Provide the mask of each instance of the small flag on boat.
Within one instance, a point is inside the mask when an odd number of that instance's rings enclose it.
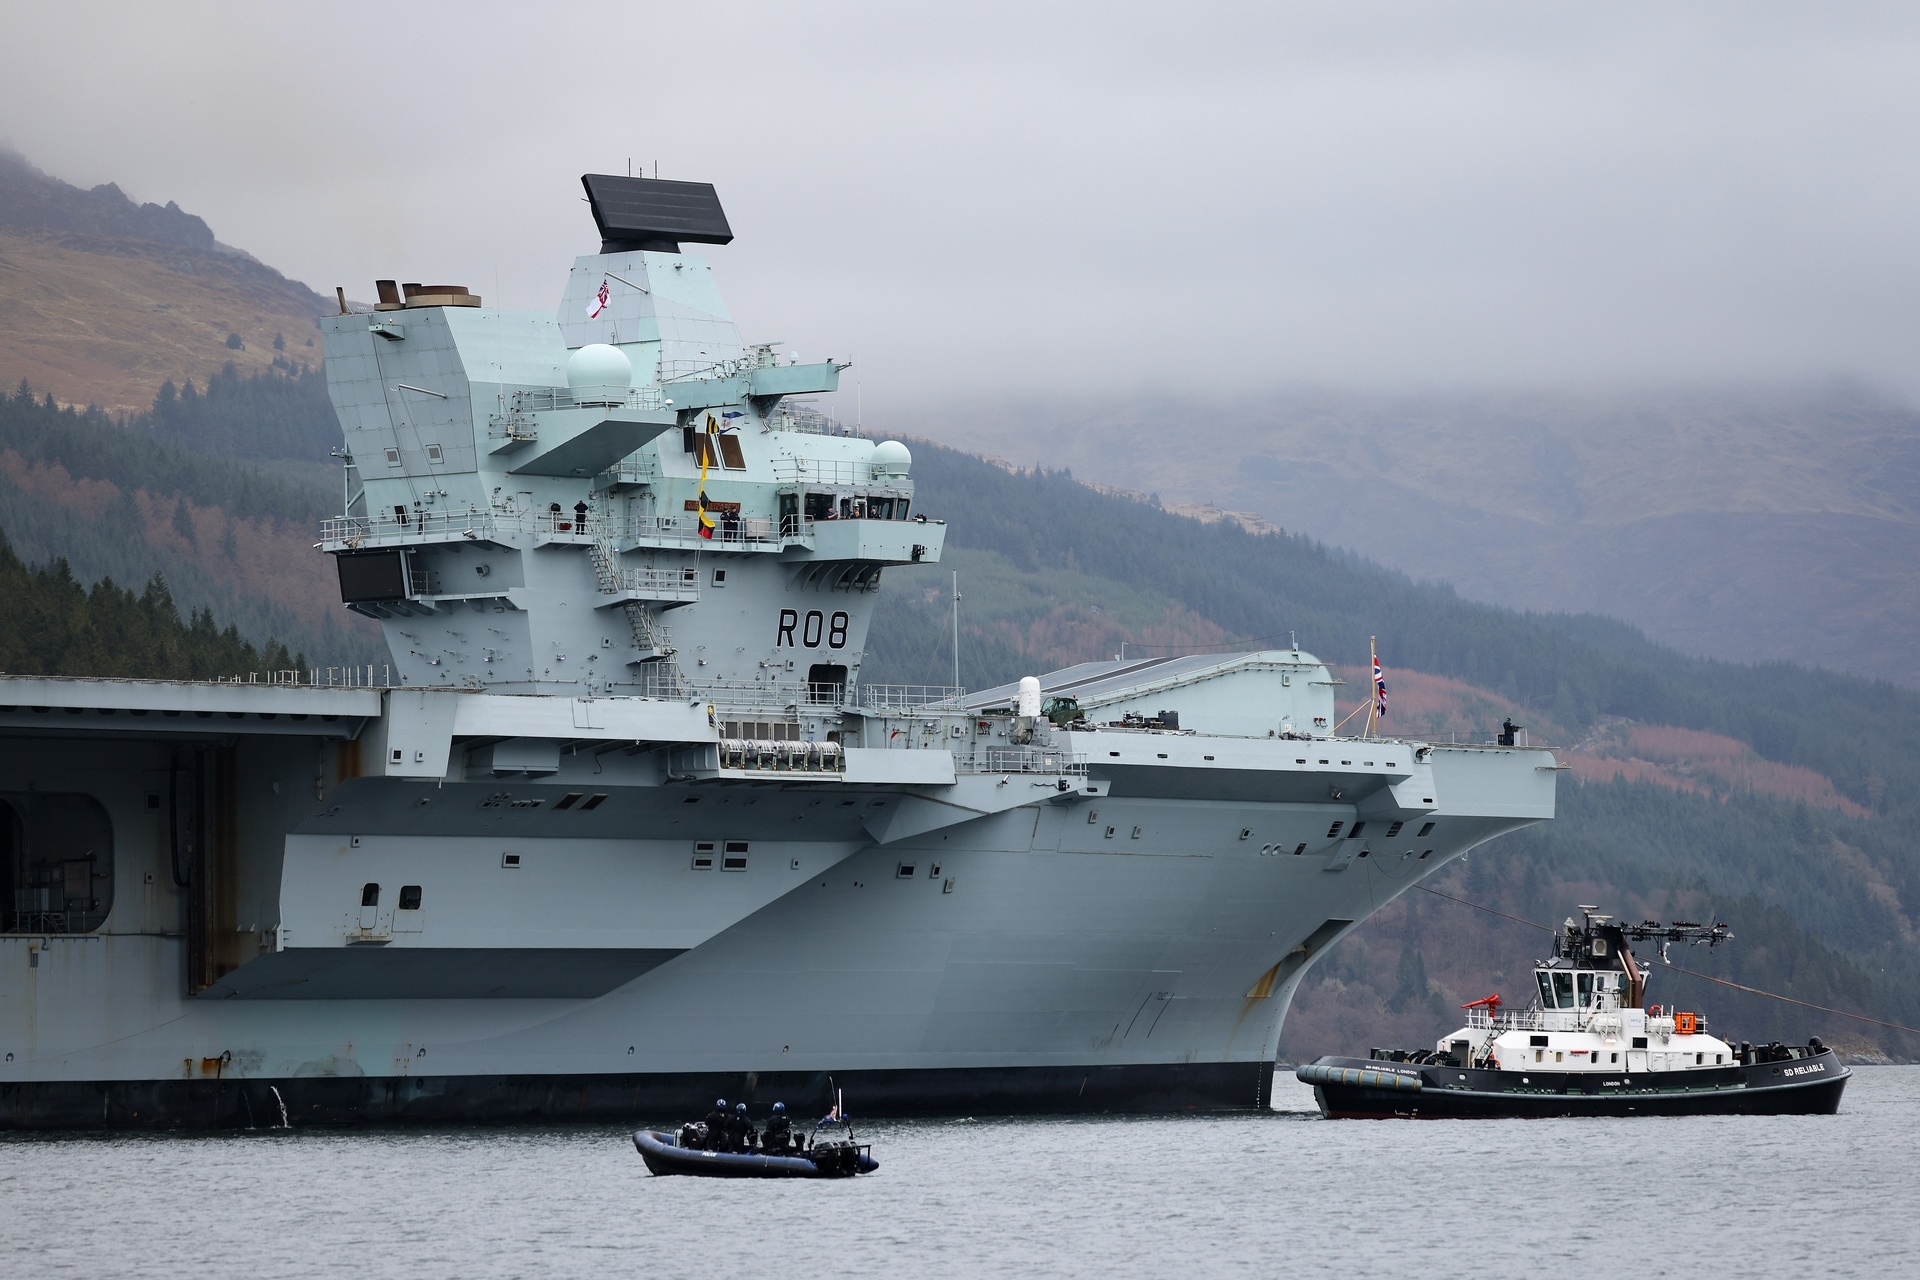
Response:
[[[605,310],[609,303],[610,291],[610,286],[607,280],[603,279],[594,300],[590,305],[587,314],[590,319],[596,318]]]
[[[1373,679],[1376,714],[1383,719],[1387,713],[1387,689],[1382,668],[1376,652],[1373,656]]]

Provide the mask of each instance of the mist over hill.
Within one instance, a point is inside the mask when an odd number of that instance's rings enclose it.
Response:
[[[917,432],[953,445],[1176,501],[1242,510],[1424,579],[1447,582],[1466,597],[1514,608],[1616,616],[1684,652],[1750,661],[1789,660],[1920,687],[1920,411],[1855,384],[1830,382],[1784,388],[1402,396],[1291,389],[1256,400],[1224,402],[1153,399],[1012,404],[915,418]]]

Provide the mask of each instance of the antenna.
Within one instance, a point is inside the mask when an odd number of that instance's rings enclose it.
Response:
[[[958,573],[953,571],[952,618],[953,685],[956,689],[962,688],[960,676],[960,657],[958,607],[962,597],[958,587]]]

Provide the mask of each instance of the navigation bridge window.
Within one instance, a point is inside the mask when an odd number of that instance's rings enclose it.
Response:
[[[114,889],[113,827],[106,809],[90,796],[77,794],[39,793],[0,797],[0,931],[19,933],[87,933],[102,927],[111,909]]]

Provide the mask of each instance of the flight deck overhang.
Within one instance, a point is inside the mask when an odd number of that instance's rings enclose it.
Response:
[[[364,688],[321,688],[291,685],[21,676],[0,676],[0,731],[76,734],[106,734],[134,737],[220,734],[279,735],[351,739],[382,712],[382,692]]]

